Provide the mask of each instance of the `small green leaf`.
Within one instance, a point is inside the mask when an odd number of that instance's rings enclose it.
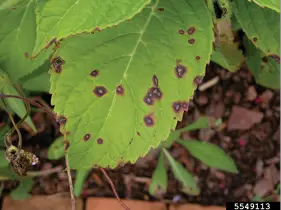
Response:
[[[46,44],[55,38],[59,40],[73,34],[78,34],[84,32],[90,32],[95,30],[99,31],[120,23],[131,18],[142,10],[144,6],[150,2],[150,0],[129,0],[131,1],[117,0],[114,1],[110,0],[97,1],[81,0],[69,0],[65,1],[49,0],[47,1],[36,1],[36,15],[39,23],[37,30],[38,35],[35,49],[33,54],[37,54]]]
[[[194,82],[197,76],[204,76],[206,64],[209,62],[213,37],[211,16],[203,0],[181,0],[176,2],[168,0],[155,0],[140,13],[130,21],[124,22],[115,28],[109,28],[95,34],[86,34],[69,37],[62,42],[52,57],[58,61],[64,60],[61,73],[57,73],[54,69],[50,70],[51,76],[51,82],[52,104],[57,115],[65,117],[66,123],[61,127],[61,131],[66,130],[72,133],[68,135],[69,145],[68,151],[70,167],[74,169],[88,168],[94,166],[115,168],[120,162],[135,162],[140,156],[144,156],[152,148],[158,147],[161,142],[169,137],[170,129],[174,129],[178,121],[182,119],[183,111],[187,109],[187,104],[196,89]],[[194,15],[194,7],[196,11],[199,15]],[[183,104],[182,109],[179,105]]]
[[[189,125],[183,128],[179,129],[178,129],[175,131],[171,132],[167,140],[162,143],[161,146],[167,148],[168,148],[172,145],[174,141],[179,139],[182,132],[190,131],[195,130],[206,128],[209,128],[211,125],[210,121],[212,120],[210,119],[212,118],[203,116],[204,117],[199,117],[196,121]]]
[[[248,0],[233,0],[233,11],[237,19],[243,30],[251,41],[252,41],[254,45],[260,49],[267,55],[276,55],[280,56],[280,14],[268,8],[262,8],[253,2],[249,2]]]
[[[199,190],[195,181],[192,175],[192,174],[189,173],[187,169],[183,167],[180,163],[173,159],[173,158],[166,149],[163,149],[164,152],[169,162],[174,175],[182,184],[183,186],[182,191],[187,193],[190,192],[191,192],[192,195],[195,195],[197,191],[198,193],[199,195],[200,190]]]
[[[32,188],[34,183],[33,179],[28,177],[29,178],[23,178],[20,182],[19,186],[15,189],[12,191],[10,195],[13,200],[24,200],[29,198],[32,196],[28,193],[30,192]]]
[[[165,162],[164,153],[161,151],[156,169],[154,171],[149,188],[149,193],[154,196],[156,196],[159,194],[166,193],[167,189],[168,181],[167,170],[166,172]]]
[[[27,110],[26,109],[25,103],[21,100],[16,98],[8,98],[4,99],[9,109],[15,113],[21,118],[23,118],[26,114]],[[0,91],[4,94],[9,95],[20,96],[18,92],[9,79],[8,75],[0,69],[0,78],[1,82]],[[31,119],[30,116],[28,116],[25,121],[30,128],[35,132],[37,131],[36,128]]]
[[[53,160],[57,160],[63,157],[64,155],[64,146],[63,141],[64,137],[62,136],[61,136],[57,138],[51,145],[48,150],[48,159]]]
[[[5,151],[1,149],[0,152],[0,166],[1,168],[6,167],[10,164],[9,163],[5,157]]]
[[[253,1],[261,7],[263,7],[261,8],[267,7],[276,11],[279,13],[280,13],[280,0],[251,0]]]
[[[223,150],[216,145],[206,142],[199,141],[195,140],[189,140],[185,141],[181,140],[183,141],[176,141],[179,143],[183,145],[193,156],[201,161],[208,166],[216,168],[225,171],[229,172],[238,173],[237,167],[231,157],[226,154]]]
[[[79,169],[81,170],[77,170],[76,173],[75,181],[74,186],[74,195],[77,197],[79,197],[81,194],[83,187],[84,182],[88,175],[91,170],[92,169]]]
[[[274,89],[280,89],[280,63],[280,59],[279,61],[275,60],[280,58],[275,58],[271,56],[267,57],[259,50],[248,40],[244,38],[244,45],[246,49],[246,62],[250,71],[251,71],[257,83],[263,86]]]

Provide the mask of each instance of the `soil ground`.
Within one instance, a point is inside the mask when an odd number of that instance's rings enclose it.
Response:
[[[184,139],[191,138],[214,143],[222,147],[235,161],[240,172],[239,174],[224,173],[220,171],[208,168],[194,158],[186,150],[175,144],[170,150],[172,155],[194,174],[198,181],[202,193],[198,196],[190,196],[180,192],[180,185],[169,170],[168,192],[162,197],[156,198],[149,195],[148,190],[150,180],[157,163],[158,150],[153,150],[144,158],[138,160],[136,164],[128,164],[113,170],[107,170],[121,198],[144,200],[159,200],[167,203],[184,202],[198,203],[204,205],[224,205],[226,201],[248,201],[257,195],[262,197],[270,195],[280,182],[280,94],[280,90],[276,91],[256,85],[249,71],[242,69],[235,73],[228,72],[214,64],[209,64],[203,84],[216,77],[220,78],[216,84],[204,91],[197,90],[188,112],[184,114],[183,121],[178,123],[178,128],[183,127],[197,119],[200,115],[204,115],[222,118],[223,124],[217,129],[203,129],[199,131],[181,134]],[[61,165],[65,167],[64,160],[52,161],[47,160],[47,148],[59,134],[57,126],[50,117],[41,112],[34,112],[32,117],[38,129],[39,133],[33,137],[23,129],[24,137],[24,148],[35,153],[40,159],[40,163],[33,170],[43,170]],[[44,177],[37,177],[35,185],[32,190],[32,195],[47,195],[68,193],[68,183],[66,173],[62,172]],[[86,198],[90,196],[101,197],[114,197],[113,193],[105,178],[99,170],[93,169],[89,175],[84,185],[82,197]],[[6,195],[16,186],[18,182],[10,181],[5,183],[2,195]],[[50,95],[40,95],[48,103],[50,103]],[[0,119],[3,123],[6,119],[6,115],[2,111]],[[75,177],[75,171],[72,176]]]

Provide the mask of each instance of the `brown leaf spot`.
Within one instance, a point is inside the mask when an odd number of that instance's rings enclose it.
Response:
[[[152,80],[155,87],[158,87],[158,79],[156,75],[153,75]]]
[[[99,75],[99,71],[95,69],[96,70],[91,71],[90,76],[95,77],[97,77]]]
[[[153,89],[152,87],[149,91],[150,94],[151,92],[153,99],[160,99],[162,97],[162,93],[160,89],[158,88],[153,87]]]
[[[147,95],[146,95],[143,100],[147,105],[153,105],[154,101],[153,101],[152,97],[151,97]]]
[[[69,141],[67,140],[63,142],[64,144],[64,151],[67,151],[70,145]]]
[[[162,11],[160,12],[164,11],[164,8],[158,8],[158,11]]]
[[[190,27],[187,31],[189,35],[192,35],[195,31],[196,29],[194,27]]]
[[[57,121],[60,125],[64,125],[66,123],[67,119],[65,117],[61,116],[60,117],[59,116]]]
[[[103,144],[103,139],[102,138],[98,138],[97,141],[98,144]]]
[[[194,44],[195,43],[195,39],[189,39],[188,41],[190,44]]]
[[[93,30],[93,32],[97,31],[100,32],[102,30],[98,27],[95,27]]]
[[[140,136],[140,134],[141,133],[137,132],[137,135]]]
[[[196,60],[198,61],[202,58],[200,56],[196,56]]]
[[[84,141],[88,141],[91,137],[91,135],[90,134],[86,134],[83,139]]]
[[[279,65],[280,63],[280,57],[277,55],[270,55],[270,57],[274,59]]]
[[[187,102],[182,102],[182,108],[184,111],[188,111],[189,105],[189,103]]]
[[[25,52],[24,55],[27,60],[29,57],[29,53],[27,52]]]
[[[154,120],[152,116],[150,115],[148,115],[144,117],[144,122],[146,126],[150,127],[154,125]]]
[[[118,85],[120,86],[117,86],[116,91],[117,95],[124,95],[124,89],[122,85]]]
[[[62,65],[66,63],[65,62],[62,58],[58,56],[59,57],[54,57],[56,58],[52,59],[51,64],[54,69],[56,73],[60,73],[62,70]]]
[[[104,96],[107,92],[106,88],[102,86],[96,86],[94,90],[95,91],[93,91],[96,96],[100,97]]]
[[[178,31],[179,34],[184,35],[184,29],[183,31],[182,29]]]
[[[200,85],[202,82],[203,81],[203,77],[201,76],[196,76],[194,80],[194,84],[196,85]]]
[[[174,111],[174,112],[179,113],[181,110],[182,106],[181,102],[174,102],[172,105],[172,107]]]
[[[175,68],[175,72],[178,78],[182,78],[185,74],[187,72],[187,68],[184,66],[178,63],[176,67]]]
[[[253,42],[257,42],[258,38],[257,40],[257,37],[254,37],[253,40]]]

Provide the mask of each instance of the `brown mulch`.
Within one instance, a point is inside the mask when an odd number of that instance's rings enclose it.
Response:
[[[279,165],[280,161],[280,92],[256,85],[249,71],[242,69],[235,73],[228,72],[214,64],[209,65],[203,83],[219,75],[218,83],[202,92],[197,90],[193,100],[190,104],[190,111],[184,114],[183,121],[178,124],[179,128],[194,121],[201,115],[211,116],[223,119],[223,124],[217,129],[210,128],[192,132],[182,135],[186,139],[191,138],[214,143],[220,146],[232,156],[236,163],[240,172],[239,174],[231,174],[208,168],[194,158],[178,145],[171,146],[171,154],[193,173],[197,180],[202,193],[198,196],[191,196],[183,194],[180,190],[180,185],[175,179],[171,172],[169,172],[168,192],[160,200],[167,202],[186,202],[199,203],[205,205],[224,205],[226,201],[248,201],[255,195],[266,196],[273,192],[280,180],[279,179],[280,169]],[[157,165],[158,151],[153,149],[145,159],[139,159],[135,165],[129,164],[114,170],[107,170],[116,187],[120,197],[129,199],[148,200],[154,200],[158,199],[149,195],[148,190],[149,184],[153,171]],[[48,117],[44,114],[38,112],[32,116],[41,133],[31,138],[25,132],[24,146],[34,152],[40,157],[41,162],[36,168],[42,170],[64,164],[64,160],[54,161],[47,160],[47,149],[55,137],[57,132]],[[63,172],[46,177],[36,178],[36,183],[31,194],[51,194],[68,192],[68,183],[66,174]],[[94,169],[90,174],[85,182],[82,197],[94,196],[99,197],[114,197],[113,193],[101,171]],[[15,186],[17,182],[6,182],[4,191],[5,195]],[[49,101],[51,96],[42,96],[45,100]]]

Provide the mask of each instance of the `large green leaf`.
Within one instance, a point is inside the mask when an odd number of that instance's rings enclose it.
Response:
[[[168,181],[168,177],[165,165],[165,160],[164,153],[161,151],[156,169],[154,171],[149,188],[149,192],[150,194],[155,196],[159,193],[165,193],[167,189]]]
[[[280,60],[277,59],[279,58],[273,57],[266,57],[260,50],[256,49],[254,45],[248,40],[244,38],[244,45],[246,49],[246,62],[250,71],[251,71],[257,83],[263,86],[274,89],[280,89]]]
[[[30,73],[37,68],[43,64],[45,60],[49,58],[52,50],[51,48],[47,51],[42,52],[35,60],[31,60],[31,55],[33,51],[35,45],[36,39],[36,21],[34,8],[35,6],[35,0],[27,0],[18,2],[13,8],[15,9],[5,8],[0,9],[0,52],[0,68],[7,72],[13,82]]]
[[[280,13],[280,0],[253,0],[255,3],[262,7],[267,7],[276,11]]]
[[[253,42],[255,46],[259,48],[267,55],[276,55],[280,56],[280,14],[270,9],[266,8],[261,8],[256,4],[252,2],[248,2],[247,0],[234,0],[233,6],[233,10],[236,17],[242,28],[247,35],[249,39]]]
[[[199,190],[197,186],[196,182],[191,173],[172,157],[169,152],[165,149],[163,149],[164,152],[169,162],[174,175],[182,184],[183,186],[182,191],[186,193],[191,194],[197,195],[199,194]]]
[[[192,155],[201,161],[205,164],[211,167],[212,167],[226,171],[230,172],[237,173],[238,171],[234,162],[231,158],[231,157],[226,154],[223,150],[216,145],[206,142],[199,141],[195,140],[190,140],[186,141],[178,141],[178,143],[182,144]]]
[[[0,69],[0,89],[1,93],[8,95],[20,96],[18,92],[14,86],[12,84],[7,74]],[[26,114],[27,110],[25,104],[22,100],[15,98],[7,98],[5,99],[4,99],[9,109],[9,111],[13,111],[15,113],[21,118],[23,118]],[[25,120],[25,121],[31,129],[35,132],[37,131],[36,128],[31,119],[29,115]]]
[[[33,54],[36,54],[48,43],[55,38],[58,40],[67,36],[87,31],[89,32],[94,30],[98,31],[118,24],[123,21],[131,18],[142,10],[144,6],[150,2],[150,0],[114,0],[116,1],[108,0],[99,1],[79,0],[67,0],[63,1],[51,0],[46,1],[37,1],[36,10],[38,25],[37,30],[38,34],[36,42],[36,46]]]
[[[21,180],[19,186],[12,191],[10,195],[13,200],[23,200],[31,197],[30,192],[33,186],[34,182],[32,178],[28,177]]]
[[[180,0],[175,3],[168,0],[156,1],[147,7],[131,21],[120,24],[117,28],[111,28],[96,34],[83,35],[70,37],[61,43],[60,47],[54,55],[51,73],[51,84],[52,102],[55,106],[55,112],[61,117],[62,131],[69,131],[68,139],[70,144],[68,151],[71,168],[87,168],[95,164],[102,167],[108,166],[115,167],[120,162],[135,162],[139,156],[144,156],[151,147],[155,148],[169,136],[170,130],[175,128],[177,121],[182,119],[183,111],[187,109],[189,101],[196,87],[194,81],[197,76],[204,75],[206,65],[209,61],[213,38],[211,16],[203,0]]]

